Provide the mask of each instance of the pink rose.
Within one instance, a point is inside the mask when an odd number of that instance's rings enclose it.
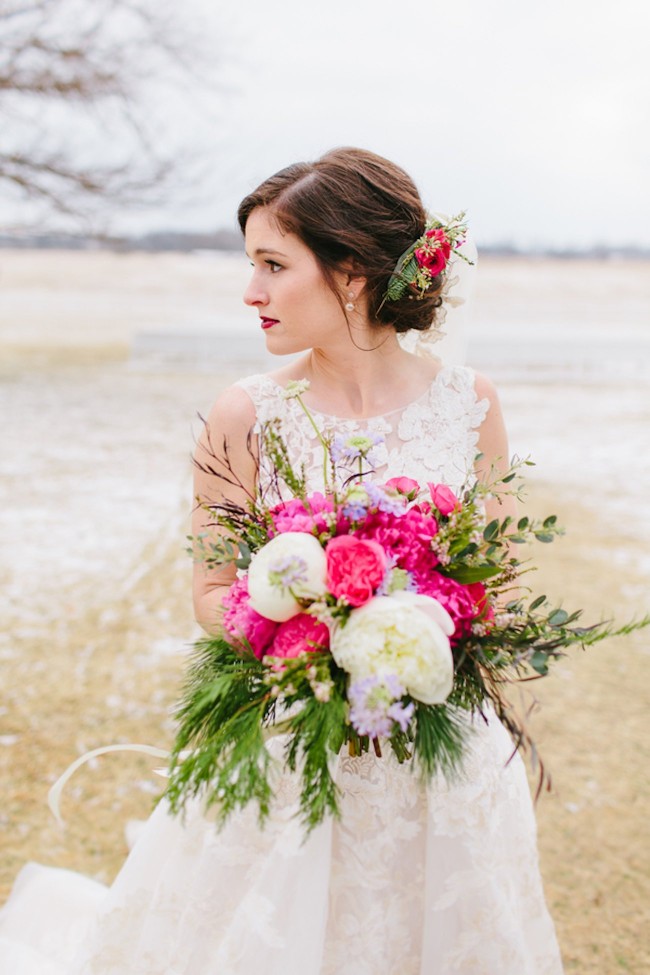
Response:
[[[417,261],[420,266],[429,270],[432,276],[440,274],[445,268],[451,252],[451,245],[442,228],[426,231],[427,243],[421,248],[415,249],[414,253]]]
[[[279,625],[273,641],[266,653],[271,656],[285,658],[294,658],[305,652],[317,652],[329,649],[330,634],[327,626],[310,615],[305,613],[300,613]]]
[[[385,483],[385,487],[392,489],[404,496],[410,501],[414,500],[420,489],[418,482],[408,477],[403,476],[401,477],[395,477],[390,479]]]
[[[261,659],[266,649],[271,642],[278,628],[278,624],[262,616],[250,607],[247,581],[245,577],[236,580],[222,601],[224,609],[222,624],[225,632],[231,636],[235,644],[246,648],[250,647],[257,658]]]
[[[337,598],[343,598],[352,606],[358,607],[369,600],[383,580],[387,564],[386,554],[380,544],[371,540],[362,540],[352,535],[343,535],[330,539],[324,550],[327,558],[327,583],[329,591]]]
[[[441,483],[437,484],[429,482],[427,485],[430,491],[433,503],[442,516],[449,516],[453,511],[461,509],[460,501],[447,485]]]

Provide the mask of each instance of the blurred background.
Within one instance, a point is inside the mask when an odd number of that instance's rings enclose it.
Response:
[[[194,636],[184,538],[191,501],[191,451],[203,415],[221,390],[240,375],[272,368],[254,314],[240,302],[249,271],[234,219],[238,201],[272,171],[340,145],[358,145],[394,159],[413,175],[430,210],[467,213],[480,254],[474,297],[453,352],[493,377],[500,389],[514,453],[532,457],[528,506],[532,514],[558,512],[567,536],[532,556],[540,568],[532,584],[570,608],[585,606],[585,620],[640,615],[649,609],[650,359],[650,64],[646,53],[650,8],[639,0],[608,4],[553,0],[534,8],[509,0],[401,8],[389,0],[336,0],[315,8],[295,0],[240,5],[194,0],[179,5],[151,0],[0,0],[0,580],[3,620],[0,642],[4,694],[0,707],[0,760],[7,799],[1,811],[0,885],[5,893],[24,859],[68,865],[110,881],[126,850],[125,823],[145,817],[159,785],[138,758],[109,758],[79,774],[66,795],[67,833],[56,831],[43,802],[49,784],[78,752],[113,741],[171,742],[173,706],[187,646]],[[555,786],[538,806],[543,874],[569,973],[610,973],[650,970],[645,939],[650,901],[648,846],[639,841],[648,819],[648,638],[641,634],[571,656],[535,692],[542,705],[532,725]]]

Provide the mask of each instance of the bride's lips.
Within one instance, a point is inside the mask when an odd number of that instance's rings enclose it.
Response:
[[[261,317],[260,323],[263,329],[270,329],[273,325],[277,324],[279,320],[274,319],[266,317]]]

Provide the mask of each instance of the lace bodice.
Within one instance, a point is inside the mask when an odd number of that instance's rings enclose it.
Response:
[[[469,477],[477,450],[478,430],[486,415],[489,403],[486,399],[479,400],[475,391],[473,371],[467,367],[443,367],[431,382],[424,394],[402,408],[381,415],[363,419],[340,418],[309,409],[322,434],[352,435],[361,431],[384,438],[372,453],[378,458],[372,478],[383,482],[391,477],[409,476],[424,484],[429,481],[444,482],[457,492]],[[308,418],[295,398],[283,399],[281,386],[268,375],[254,375],[238,382],[255,404],[258,431],[262,423],[277,417],[295,469],[304,463],[309,490],[323,490],[323,448]],[[262,458],[260,472],[261,490],[268,488],[269,476]]]

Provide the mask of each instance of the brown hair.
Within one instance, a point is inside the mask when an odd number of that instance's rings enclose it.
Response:
[[[345,268],[367,279],[366,294],[370,319],[403,332],[410,329],[425,330],[433,324],[437,308],[441,305],[442,275],[438,276],[421,300],[407,294],[398,301],[382,303],[390,278],[400,257],[425,231],[426,214],[415,183],[399,166],[371,152],[354,148],[339,148],[329,152],[314,162],[296,163],[271,176],[243,200],[238,211],[239,224],[243,233],[250,215],[256,208],[269,207],[283,231],[296,234],[313,253],[329,285],[342,303],[343,299],[334,286],[334,272]]]

